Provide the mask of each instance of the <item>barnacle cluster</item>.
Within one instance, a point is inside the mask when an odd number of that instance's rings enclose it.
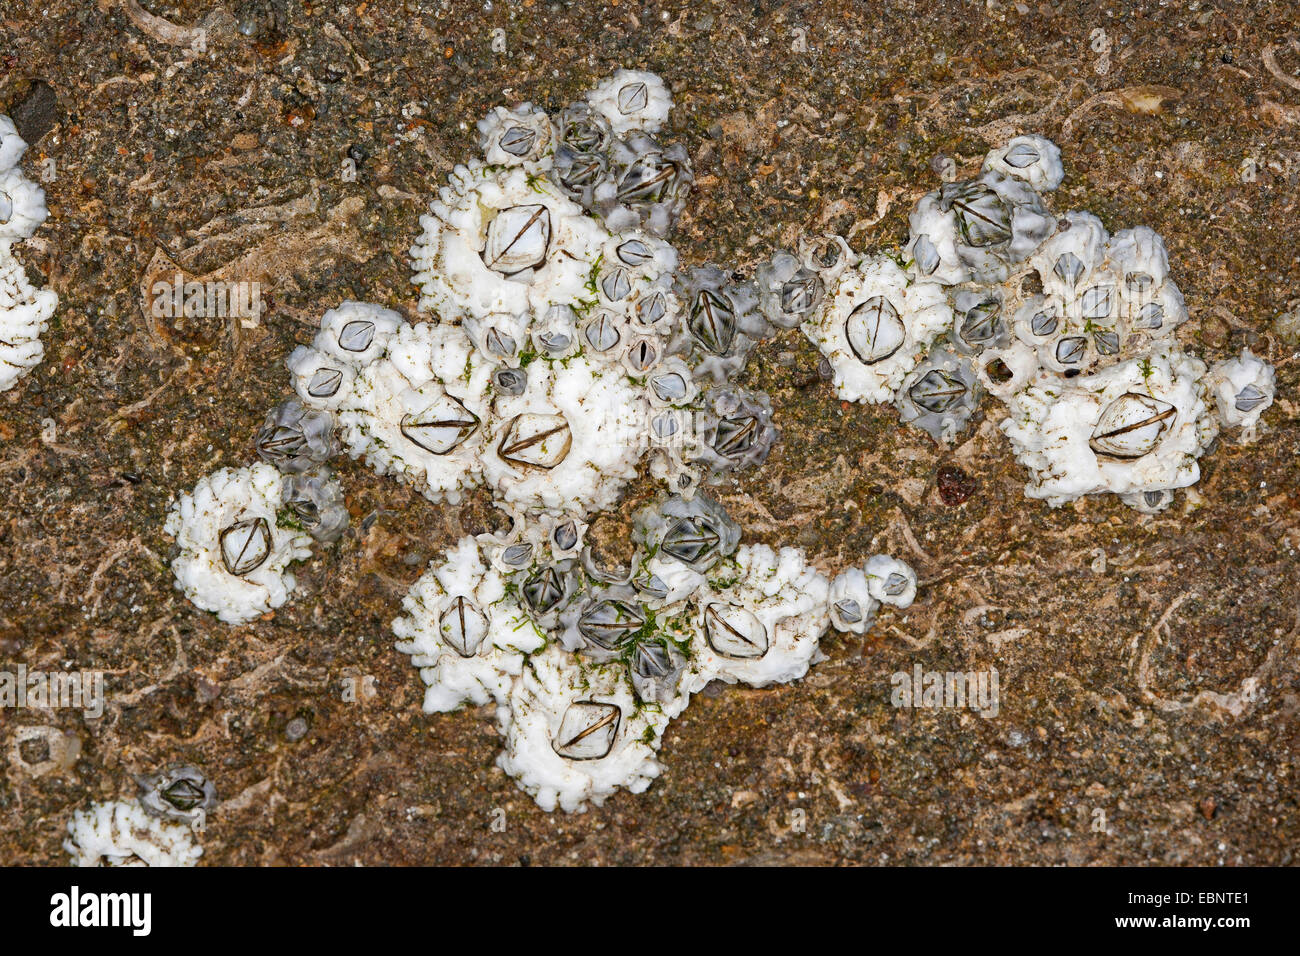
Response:
[[[465,538],[432,563],[407,594],[393,631],[426,683],[425,711],[493,704],[505,748],[497,763],[546,809],[578,810],[622,787],[639,792],[660,772],[656,756],[665,726],[711,680],[762,686],[799,679],[819,657],[818,642],[831,626],[862,633],[882,603],[911,604],[917,578],[904,564],[882,556],[832,581],[807,563],[802,550],[741,545],[739,528],[703,489],[737,470],[761,465],[779,437],[768,396],[732,385],[756,341],[808,319],[833,295],[845,302],[862,283],[905,292],[906,273],[887,259],[867,279],[854,272],[849,247],[834,236],[772,258],[748,279],[714,265],[682,270],[669,237],[693,178],[685,149],[656,139],[672,105],[668,89],[653,74],[621,71],[554,117],[530,104],[494,110],[478,124],[482,158],[456,168],[431,204],[411,253],[423,322],[378,305],[348,301],[324,314],[318,334],[286,360],[295,397],[271,410],[254,442],[263,463],[206,477],[178,501],[167,524],[181,550],[172,567],[188,598],[230,622],[244,622],[283,603],[294,585],[287,565],[344,530],[348,515],[327,462],[340,450],[438,502],[458,503],[470,489],[484,486],[512,520],[508,532]],[[668,492],[635,518],[634,556],[627,567],[603,567],[586,544],[589,517],[612,506],[646,457]],[[941,290],[909,307],[933,311],[936,328],[950,315]],[[865,346],[856,327],[849,348]]]
[[[0,115],[0,392],[7,390],[42,361],[45,352],[40,337],[45,331],[58,302],[57,296],[51,289],[35,289],[28,280],[24,270],[12,253],[13,243],[29,238],[48,216],[44,191],[24,176],[18,163],[27,147],[8,116]]]
[[[896,404],[902,418],[946,445],[962,432],[986,392],[1007,405],[1002,425],[1021,463],[1032,473],[1025,493],[1057,506],[1085,494],[1112,492],[1141,511],[1161,510],[1173,502],[1173,492],[1199,480],[1198,458],[1212,445],[1221,424],[1242,427],[1246,441],[1273,397],[1273,370],[1249,352],[1211,368],[1180,346],[1174,332],[1188,317],[1181,292],[1171,278],[1164,242],[1151,228],[1137,227],[1110,235],[1097,217],[1085,212],[1050,213],[1044,193],[1057,189],[1064,175],[1058,147],[1040,136],[1021,136],[989,153],[977,178],[945,185],[921,199],[910,215],[909,241],[898,255],[861,256],[841,270],[818,307],[802,322],[804,331],[830,361],[837,394],[846,400]]]
[[[673,495],[643,509],[635,518],[634,555],[627,567],[602,567],[585,544],[586,525],[576,518],[519,515],[509,533],[463,538],[443,559],[435,560],[402,601],[404,614],[393,623],[399,650],[410,655],[427,686],[424,707],[427,712],[449,711],[465,704],[494,704],[505,749],[496,762],[546,809],[580,810],[589,802],[600,803],[620,786],[639,793],[661,770],[656,758],[667,723],[685,709],[692,695],[714,680],[760,687],[801,678],[820,657],[818,643],[833,621],[842,629],[863,632],[882,602],[908,607],[915,595],[916,577],[904,563],[882,556],[831,581],[809,565],[800,549],[740,544],[740,530],[716,501],[700,491],[689,499]]]

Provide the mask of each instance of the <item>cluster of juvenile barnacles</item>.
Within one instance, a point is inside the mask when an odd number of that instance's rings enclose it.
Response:
[[[962,432],[986,391],[1009,407],[1002,427],[1033,476],[1026,493],[1055,503],[1110,490],[1141,510],[1157,510],[1198,476],[1196,461],[1223,422],[1252,429],[1273,395],[1272,370],[1249,354],[1210,369],[1180,348],[1172,332],[1187,315],[1159,237],[1143,227],[1111,235],[1086,212],[1053,216],[1044,198],[1063,178],[1058,149],[1042,137],[1020,137],[989,154],[978,178],[944,186],[917,203],[907,246],[899,253],[856,256],[839,236],[817,237],[762,264],[748,280],[715,265],[681,270],[669,237],[693,178],[686,150],[655,138],[672,104],[663,82],[651,74],[621,71],[554,118],[532,104],[494,110],[479,125],[482,158],[455,168],[434,200],[411,252],[422,310],[436,321],[412,323],[382,306],[348,301],[324,315],[318,335],[287,358],[296,396],[271,411],[255,442],[263,463],[208,475],[178,501],[166,525],[180,547],[172,569],[188,598],[230,622],[245,622],[285,602],[294,585],[289,565],[344,532],[348,514],[327,461],[341,449],[437,502],[455,503],[479,485],[513,518],[507,533],[463,538],[414,583],[392,628],[427,686],[426,711],[493,704],[505,748],[497,763],[546,809],[578,810],[621,787],[642,790],[659,771],[656,755],[666,726],[710,680],[765,685],[799,678],[819,658],[818,641],[829,628],[863,633],[882,604],[909,607],[918,582],[906,564],[882,555],[828,580],[796,549],[741,545],[739,529],[704,489],[732,470],[762,465],[777,437],[768,396],[731,386],[755,344],[778,329],[800,327],[826,356],[840,398],[897,405],[902,419],[948,444]],[[586,545],[587,518],[614,505],[645,456],[668,493],[636,516],[631,564],[603,568]]]
[[[8,116],[0,115],[0,392],[7,390],[43,360],[45,350],[39,337],[46,331],[49,319],[57,307],[58,297],[51,289],[34,289],[12,252],[13,243],[29,238],[48,216],[44,191],[24,176],[19,163],[27,147]]]
[[[1184,351],[1173,333],[1188,316],[1160,237],[1145,226],[1110,235],[1095,216],[1079,211],[1053,216],[1043,194],[1057,188],[1063,175],[1058,148],[1040,136],[1022,136],[989,153],[977,178],[945,185],[921,199],[910,215],[911,235],[901,254],[865,256],[830,277],[827,297],[802,328],[830,361],[839,397],[862,402],[894,402],[903,420],[950,444],[965,428],[985,392],[1006,403],[1008,414],[1001,426],[1032,475],[1025,492],[1056,506],[1085,494],[1112,492],[1140,511],[1160,511],[1172,503],[1174,490],[1199,480],[1198,458],[1216,439],[1220,423],[1244,428],[1248,437],[1274,396],[1274,372],[1249,352],[1211,367]]]

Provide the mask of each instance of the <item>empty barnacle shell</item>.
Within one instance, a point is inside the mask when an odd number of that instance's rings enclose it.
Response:
[[[564,598],[567,592],[565,576],[557,567],[548,565],[537,570],[526,580],[521,589],[526,603],[533,612],[539,615],[545,615],[556,608]]]
[[[219,533],[219,542],[222,561],[227,571],[236,576],[247,574],[261,566],[269,558],[272,548],[272,534],[267,520],[264,516],[234,522]]]
[[[645,624],[645,616],[635,607],[623,601],[611,599],[596,601],[582,612],[578,622],[578,630],[589,643],[604,651],[619,652],[631,641],[633,637]]]
[[[491,269],[507,277],[542,265],[546,260],[551,238],[551,215],[548,207],[541,204],[524,204],[501,210],[488,226],[486,243],[481,255],[485,264]]]
[[[609,144],[612,134],[608,121],[585,103],[577,102],[570,105],[561,112],[558,123],[560,141],[575,150],[596,153],[604,150]]]
[[[172,764],[157,772],[136,777],[140,806],[151,816],[193,823],[216,804],[216,788],[199,769],[188,765]]]
[[[1060,340],[1057,344],[1055,352],[1057,361],[1063,365],[1075,365],[1082,361],[1087,351],[1087,339],[1081,336],[1070,336]]]
[[[477,429],[480,419],[456,398],[443,392],[420,412],[404,414],[400,421],[400,432],[411,442],[435,455],[447,455],[463,443]]]
[[[473,601],[462,595],[456,595],[440,616],[439,625],[440,635],[445,642],[462,657],[467,658],[474,657],[488,634],[488,622],[486,617]]]
[[[906,331],[896,307],[886,297],[877,295],[870,298],[852,311],[845,323],[845,333],[849,346],[860,361],[868,365],[874,364],[890,357],[900,349],[906,338]]]
[[[605,352],[615,347],[621,338],[616,319],[608,313],[602,312],[595,317],[584,327],[583,332],[584,337],[593,350],[597,352]]]
[[[959,334],[963,341],[972,346],[987,344],[998,338],[1002,331],[1001,304],[995,299],[986,299],[967,310],[959,330]]]
[[[1098,454],[1125,460],[1140,458],[1153,450],[1169,427],[1170,422],[1177,414],[1177,407],[1147,395],[1127,392],[1112,401],[1102,413],[1089,441],[1090,447]]]
[[[561,719],[560,726],[553,739],[552,746],[557,754],[571,760],[600,759],[609,753],[617,737],[622,715],[621,708],[615,704],[592,701],[578,701],[569,705]]]
[[[259,456],[286,472],[301,472],[329,459],[337,452],[338,446],[334,434],[334,418],[328,411],[306,408],[295,399],[289,399],[272,409],[254,440]]]
[[[726,355],[736,338],[737,326],[734,307],[727,295],[708,289],[702,289],[696,297],[689,314],[688,329],[697,342],[707,351],[715,355]]]
[[[492,374],[492,381],[494,389],[503,394],[514,396],[521,395],[526,390],[527,376],[523,371],[513,368],[498,368]]]
[[[755,659],[763,657],[769,649],[769,637],[763,624],[750,610],[738,605],[713,601],[705,608],[704,623],[707,641],[714,651],[725,657],[735,659]]]
[[[499,456],[504,460],[515,465],[545,469],[555,468],[566,458],[572,445],[572,435],[568,422],[560,415],[533,413],[524,413],[513,418],[506,427],[497,449]]]
[[[316,540],[323,543],[331,543],[339,539],[348,525],[350,518],[344,500],[341,486],[328,470],[322,468],[307,473],[289,476],[282,485],[281,502],[298,518],[304,529]]]
[[[969,392],[969,386],[957,377],[938,367],[929,371],[909,389],[908,393],[912,401],[927,412],[942,413],[964,400]]]
[[[1008,241],[1012,236],[1011,211],[1001,197],[989,185],[976,181],[945,185],[940,192],[940,207],[954,213],[958,229],[965,244],[975,247],[981,247]]]

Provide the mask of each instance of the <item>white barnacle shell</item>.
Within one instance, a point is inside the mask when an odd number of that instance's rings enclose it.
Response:
[[[323,354],[356,367],[369,364],[384,353],[392,336],[403,323],[401,315],[392,310],[375,304],[353,301],[346,301],[339,306],[326,312],[322,318],[321,328],[313,342],[314,347]]]
[[[479,163],[458,167],[422,221],[423,232],[411,250],[415,284],[421,288],[420,311],[432,311],[446,321],[502,315],[541,314],[553,304],[572,305],[593,298],[587,285],[609,233],[546,178],[532,174],[522,167],[495,167]]]
[[[871,627],[880,604],[871,594],[865,572],[859,568],[850,568],[838,574],[830,582],[827,601],[831,626],[840,631],[863,634]]]
[[[514,596],[507,592],[504,575],[485,561],[478,542],[466,536],[440,560],[434,560],[402,599],[403,615],[391,623],[399,651],[410,655],[427,687],[423,707],[429,713],[452,710],[466,703],[505,702],[514,679],[522,670],[526,656],[546,643]]]
[[[1253,429],[1263,413],[1273,402],[1276,388],[1274,369],[1246,348],[1239,357],[1217,363],[1210,370],[1209,381],[1219,417],[1225,426],[1242,428],[1245,432]]]
[[[117,801],[96,804],[75,811],[67,826],[68,837],[62,845],[76,866],[136,866],[187,867],[196,865],[203,849],[195,843],[190,825],[152,816],[136,801]]]
[[[620,787],[635,793],[644,791],[661,770],[655,758],[668,718],[660,709],[640,706],[621,663],[591,663],[554,644],[529,658],[519,678],[515,681],[507,704],[498,708],[498,723],[506,746],[496,763],[546,810],[582,811],[590,803],[599,805]]]
[[[662,79],[654,73],[621,69],[587,94],[587,102],[607,120],[615,134],[622,135],[634,129],[653,133],[660,129],[666,121],[673,104],[671,94]]]
[[[1207,403],[1204,363],[1169,344],[1091,375],[1065,380],[1046,370],[1008,400],[1009,415],[999,426],[1010,437],[1018,460],[1032,472],[1025,494],[1057,506],[1085,494],[1112,492],[1120,495],[1187,487],[1199,479],[1198,459],[1217,436],[1218,424]]]
[[[647,405],[643,391],[630,383],[620,367],[601,367],[580,354],[563,362],[533,361],[527,368],[528,384],[521,395],[496,395],[490,434],[482,456],[482,472],[500,500],[522,509],[545,509],[583,515],[609,506],[635,472],[637,462],[648,446],[644,425]]]
[[[241,469],[223,468],[201,479],[190,493],[181,493],[168,514],[164,530],[175,539],[179,552],[171,564],[177,588],[200,609],[213,612],[225,623],[244,623],[284,604],[296,584],[287,566],[310,556],[311,539],[303,532],[280,525],[278,515],[282,494],[283,476],[270,464],[260,463]]]
[[[479,144],[487,164],[503,166],[523,166],[537,170],[549,169],[549,159],[553,152],[554,130],[546,112],[530,103],[524,103],[512,109],[500,106],[495,107],[482,119],[478,121]]]
[[[483,449],[487,438],[492,365],[485,361],[461,327],[423,324],[401,326],[389,342],[387,355],[361,369],[337,414],[342,445],[353,458],[363,458],[377,473],[391,475],[417,489],[432,501],[458,502],[465,490],[481,481]]]
[[[868,590],[872,598],[882,604],[887,604],[903,609],[909,607],[915,599],[918,584],[916,572],[903,561],[886,555],[874,555],[866,562],[865,571]]]
[[[1038,192],[1053,191],[1061,184],[1064,174],[1060,150],[1052,141],[1038,135],[1024,135],[1013,138],[1004,147],[991,151],[984,160],[983,169],[1023,180]]]
[[[758,687],[799,679],[819,657],[819,641],[831,623],[827,606],[829,583],[825,576],[807,564],[802,550],[787,547],[776,551],[764,545],[741,545],[733,559],[718,565],[708,575],[708,583],[690,599],[695,623],[689,684],[694,689],[716,679],[731,683],[737,681]]]
[[[0,243],[0,392],[8,389],[43,360],[44,350],[40,337],[45,331],[58,303],[57,295],[50,289],[37,290],[29,283],[22,267],[13,257],[7,245]]]
[[[953,325],[953,312],[942,287],[932,282],[911,282],[901,267],[890,258],[878,255],[843,273],[818,310],[801,325],[805,334],[830,362],[837,396],[847,401],[887,402],[915,366],[926,348]]]

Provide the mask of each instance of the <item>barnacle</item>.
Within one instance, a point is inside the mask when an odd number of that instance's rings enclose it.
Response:
[[[258,454],[265,460],[286,473],[297,473],[309,470],[331,458],[338,451],[334,418],[328,411],[306,408],[298,401],[290,399],[273,408],[268,414],[265,423],[256,436],[255,443]]]
[[[18,164],[27,147],[8,116],[0,115],[0,392],[7,390],[43,360],[44,350],[40,337],[45,331],[58,303],[57,295],[51,290],[34,288],[11,251],[13,243],[30,237],[48,216],[43,190],[26,178]]]
[[[1058,505],[1084,494],[1108,491],[1121,494],[1182,488],[1199,479],[1198,459],[1217,435],[1218,426],[1207,404],[1204,363],[1171,344],[1097,373],[1064,381],[1046,370],[1008,401],[1010,414],[1001,427],[1011,440],[1018,460],[1032,471],[1026,494]]]
[[[497,106],[478,122],[477,127],[480,135],[479,144],[487,164],[503,166],[523,166],[536,169],[546,166],[545,160],[552,150],[554,133],[550,120],[545,111],[527,102],[512,109]]]
[[[902,421],[915,425],[943,444],[950,444],[965,427],[977,406],[982,391],[970,359],[946,348],[935,348],[900,384],[895,401]]]
[[[199,480],[192,492],[180,494],[169,513],[163,529],[175,539],[179,552],[171,563],[176,585],[192,603],[229,623],[244,623],[284,604],[296,584],[287,566],[310,556],[311,538],[291,526],[284,526],[279,519],[284,478],[271,464],[259,463],[240,469],[224,468]]]
[[[1275,393],[1275,375],[1273,369],[1247,349],[1238,357],[1215,364],[1210,371],[1210,385],[1220,420],[1226,427],[1241,427],[1245,433],[1252,430],[1265,410],[1272,404]]]
[[[118,801],[92,804],[89,808],[76,810],[67,826],[68,837],[62,845],[76,866],[151,866],[174,867],[195,866],[203,851],[196,843],[189,826],[149,815],[139,803]]]
[[[662,79],[653,73],[621,69],[587,94],[587,103],[606,119],[614,133],[622,135],[634,129],[654,133],[663,125],[672,107],[672,97]]]
[[[900,266],[887,256],[866,259],[842,272],[820,307],[802,325],[803,331],[830,361],[837,396],[850,401],[887,402],[920,360],[923,350],[952,326],[953,312],[942,287],[932,282],[912,281]]]
[[[188,765],[172,764],[156,772],[136,777],[140,806],[151,816],[190,823],[200,820],[216,803],[216,787],[199,769]]]
[[[328,468],[320,467],[308,472],[287,476],[282,486],[282,504],[313,539],[321,543],[332,543],[340,538],[349,524],[349,517],[340,483]]]
[[[696,430],[699,439],[690,457],[715,476],[762,464],[779,438],[779,432],[773,424],[771,403],[767,395],[731,386],[725,386],[705,392],[702,408],[696,417]]]

